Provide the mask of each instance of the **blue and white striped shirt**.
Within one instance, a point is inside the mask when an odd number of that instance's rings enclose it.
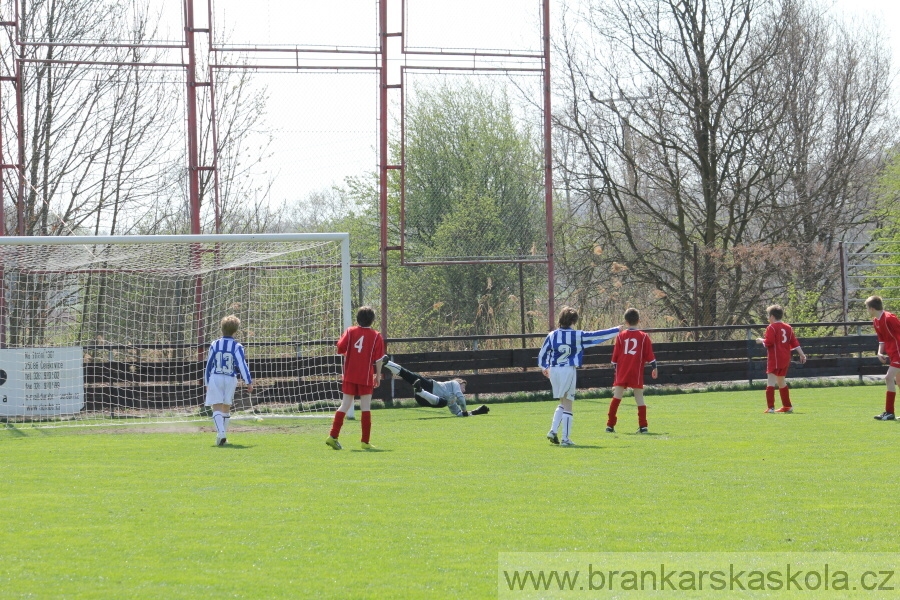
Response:
[[[252,383],[252,379],[245,355],[243,346],[231,337],[223,337],[214,341],[210,346],[208,358],[204,375],[204,381],[208,386],[210,375],[219,374],[234,377],[241,376],[247,384]]]
[[[596,331],[587,331],[568,329],[558,329],[551,332],[546,337],[538,356],[538,366],[544,368],[569,366],[576,367],[582,366],[584,348],[597,345],[615,337],[619,332],[619,327]]]

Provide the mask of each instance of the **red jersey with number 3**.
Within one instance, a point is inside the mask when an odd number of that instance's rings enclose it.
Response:
[[[790,325],[782,322],[778,322],[768,325],[764,337],[764,345],[767,350],[767,373],[784,374],[790,365],[792,351],[800,345]]]
[[[370,327],[362,327],[357,325],[349,328],[343,333],[337,344],[338,353],[344,355],[343,374],[343,381],[369,387],[374,386],[374,362],[384,356],[385,352],[383,338],[380,333]]]
[[[879,342],[883,344],[883,353],[890,357],[891,364],[895,366],[900,366],[900,319],[893,314],[887,311],[883,311],[880,317],[873,320],[873,325]]]
[[[615,366],[615,377],[614,386],[626,387],[634,389],[642,389],[644,385],[644,364],[655,360],[651,341],[648,335],[643,331],[631,329],[626,329],[617,335],[612,356],[612,362]]]

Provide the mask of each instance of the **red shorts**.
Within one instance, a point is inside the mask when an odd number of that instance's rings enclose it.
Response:
[[[788,370],[788,366],[783,368],[775,369],[771,369],[767,370],[767,374],[775,375],[777,377],[786,377]]]
[[[643,381],[637,382],[639,381],[624,380],[620,381],[616,380],[613,385],[613,387],[620,387],[634,389],[644,389]]]
[[[355,383],[343,381],[342,384],[342,393],[353,396],[362,396],[371,395],[375,389],[371,386],[367,386]]]

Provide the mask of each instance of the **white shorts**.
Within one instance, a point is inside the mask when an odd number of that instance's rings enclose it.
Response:
[[[237,385],[237,377],[219,374],[210,374],[209,381],[207,388],[206,399],[204,405],[209,406],[216,404],[221,404],[232,405],[235,392]]]
[[[549,367],[549,378],[551,383],[553,396],[554,399],[569,399],[574,400],[576,391],[576,379],[577,371],[575,367],[569,366],[562,367]]]

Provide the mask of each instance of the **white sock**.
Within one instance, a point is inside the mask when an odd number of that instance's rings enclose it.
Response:
[[[390,371],[395,375],[399,375],[401,367],[395,363],[391,361],[387,361],[383,366]]]
[[[570,440],[571,433],[573,420],[573,413],[563,412],[562,424],[563,440]]]
[[[433,405],[437,405],[440,399],[440,397],[429,392],[423,390],[418,393],[418,396],[426,400]]]
[[[223,419],[223,436],[228,433],[227,432],[228,426],[230,422],[230,413],[222,413],[224,418]]]
[[[225,433],[225,421],[224,414],[219,411],[214,411],[212,417],[214,424],[216,428],[218,437],[224,437]]]
[[[557,432],[563,417],[563,409],[562,405],[558,405],[554,413],[551,427],[550,431],[555,434]]]
[[[346,413],[346,414],[345,418],[350,419],[355,419],[355,404],[351,404],[350,408],[349,409]]]

